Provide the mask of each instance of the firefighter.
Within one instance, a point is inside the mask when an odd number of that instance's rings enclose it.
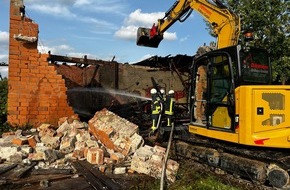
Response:
[[[166,126],[170,126],[169,127],[172,125],[172,121],[174,112],[175,100],[174,95],[174,91],[172,90],[170,90],[166,96],[164,108],[166,119]]]
[[[150,92],[152,97],[151,109],[152,111],[152,125],[151,129],[153,133],[159,126],[162,112],[162,101],[160,97],[158,96],[157,91],[155,88],[152,88]]]

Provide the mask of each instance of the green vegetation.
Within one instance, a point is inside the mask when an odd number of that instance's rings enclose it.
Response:
[[[8,87],[8,79],[6,78],[2,79],[4,80],[0,80],[0,134],[5,131],[6,131],[10,128],[7,123],[7,105]]]
[[[255,38],[253,42],[255,46],[264,48],[268,50],[270,54],[272,64],[273,74],[273,79],[277,82],[284,83],[288,80],[289,83],[290,69],[290,40],[289,36],[290,32],[290,13],[289,15],[290,7],[290,1],[282,0],[224,0],[225,4],[227,4],[234,12],[238,13],[241,19],[241,27],[242,33],[246,31],[253,31]]]
[[[226,185],[230,183],[226,176],[220,175],[215,174],[210,168],[204,165],[197,163],[192,160],[182,159],[178,161],[180,165],[177,176],[176,177],[176,181],[172,184],[164,184],[165,189],[170,190],[243,190],[242,186],[236,184]],[[147,177],[143,177],[136,181],[141,181],[135,186],[129,189],[133,190],[160,190],[160,179],[149,178]]]

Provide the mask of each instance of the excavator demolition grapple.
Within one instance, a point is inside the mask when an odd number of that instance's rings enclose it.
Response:
[[[278,188],[289,188],[290,151],[290,86],[284,85],[271,85],[271,67],[269,56],[266,50],[249,46],[246,41],[252,37],[248,33],[245,39],[241,40],[245,44],[240,44],[238,39],[240,35],[240,18],[219,1],[195,0],[177,0],[165,14],[164,18],[158,20],[157,24],[150,29],[146,28],[139,28],[137,34],[137,45],[157,48],[163,37],[164,32],[178,20],[183,22],[193,10],[201,14],[211,25],[217,37],[216,49],[194,57],[191,73],[191,83],[188,94],[189,123],[185,124],[189,135],[176,141],[177,153],[190,158],[195,157],[207,164],[262,184]]]

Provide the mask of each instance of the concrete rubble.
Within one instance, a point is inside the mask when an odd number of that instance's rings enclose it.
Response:
[[[34,128],[29,131],[18,130],[14,132],[3,133],[0,139],[0,158],[2,164],[8,163],[12,163],[28,165],[36,161],[35,169],[64,168],[71,168],[70,160],[85,160],[96,167],[102,172],[110,172],[117,174],[133,173],[135,172],[145,174],[157,178],[161,177],[162,170],[166,149],[159,146],[152,147],[144,144],[144,140],[138,133],[138,126],[104,108],[103,110],[96,112],[93,118],[88,123],[82,122],[75,118],[61,118],[58,123],[59,125],[56,127],[49,124],[41,124],[38,128]],[[169,159],[167,162],[166,175],[168,182],[174,182],[179,166],[176,161]]]

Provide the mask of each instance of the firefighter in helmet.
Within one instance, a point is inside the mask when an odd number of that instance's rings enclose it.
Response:
[[[172,90],[170,90],[166,96],[164,108],[164,112],[166,117],[166,126],[170,126],[172,125],[172,121],[174,112],[175,100],[174,95],[174,91]]]
[[[152,125],[151,129],[153,133],[159,126],[160,124],[160,122],[162,111],[162,101],[158,94],[157,95],[157,90],[154,88],[152,88],[150,92],[152,97],[151,109],[152,111]]]

